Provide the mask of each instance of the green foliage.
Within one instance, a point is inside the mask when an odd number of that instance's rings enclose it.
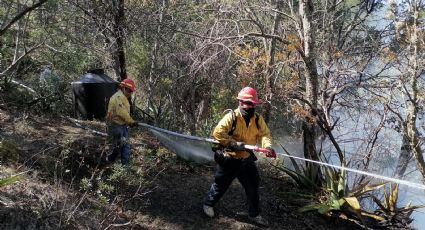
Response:
[[[82,178],[80,181],[80,188],[84,191],[90,191],[92,187],[92,183],[91,183],[90,179],[85,177],[86,178]]]
[[[37,88],[38,96],[35,102],[36,109],[41,112],[46,113],[54,114],[58,115],[67,112],[69,108],[70,101],[67,101],[66,92],[68,91],[66,82],[63,81],[56,73],[52,72],[52,76],[51,76],[45,80],[41,80]]]
[[[16,175],[15,176],[11,176],[4,178],[0,179],[0,187],[2,187],[13,183],[20,180],[23,177]]]
[[[29,91],[17,86],[11,82],[7,82],[1,87],[5,89],[4,90],[5,94],[3,94],[6,101],[10,104],[16,107],[21,108],[26,108],[30,102],[34,100],[36,95],[29,92]]]
[[[322,189],[322,194],[323,195],[319,196],[318,203],[315,202],[299,209],[302,212],[316,210],[321,214],[328,214],[333,211],[342,211],[348,214],[355,213],[359,219],[363,222],[363,219],[361,215],[361,208],[360,203],[357,197],[353,196],[348,190],[347,183],[346,170],[341,170],[339,171],[335,169],[327,167],[324,170],[325,185]]]
[[[275,166],[278,170],[282,171],[289,175],[296,183],[300,188],[307,189],[314,193],[318,192],[320,191],[322,182],[320,180],[322,179],[319,177],[320,173],[319,168],[312,164],[307,164],[305,167],[300,164],[297,163],[293,158],[289,158],[294,168],[294,170],[290,169],[291,168]],[[281,144],[281,146],[288,155],[290,155],[290,154]]]
[[[128,71],[130,75],[134,77],[139,76],[143,74],[145,75],[149,73],[147,73],[147,69],[149,62],[149,51],[147,48],[147,44],[143,39],[138,36],[134,36],[129,40],[128,44],[129,43],[127,50],[126,48],[126,52],[128,63]]]
[[[156,125],[157,126],[162,127],[166,127],[171,123],[173,122],[173,113],[170,101],[165,98],[161,98],[159,99],[151,102],[147,108],[145,113],[143,113],[143,120],[147,121]]]
[[[355,185],[353,189],[349,190],[347,186],[347,179],[345,170],[338,170],[330,168],[325,168],[324,173],[325,183],[321,193],[317,198],[317,201],[307,205],[298,210],[302,212],[316,210],[318,213],[326,215],[334,211],[344,212],[348,217],[354,215],[365,224],[365,218],[371,218],[376,221],[385,223],[389,226],[392,224],[409,223],[412,221],[410,216],[415,209],[421,208],[425,207],[424,205],[418,206],[412,206],[410,202],[407,206],[400,208],[397,207],[398,201],[398,185],[392,186],[391,184],[388,191],[384,190],[383,200],[378,199],[377,197],[371,194],[372,191],[376,191],[384,187],[387,183],[370,184],[370,181],[366,181]],[[378,205],[379,209],[372,213],[363,209],[360,201],[368,197],[372,197],[373,201]],[[390,224],[386,223],[386,220],[389,220]]]
[[[294,167],[294,170],[286,168],[277,168],[287,173],[300,187],[309,189],[312,192],[318,194],[315,201],[299,209],[300,212],[313,211],[326,215],[335,211],[343,212],[348,216],[355,216],[364,223],[366,217],[371,218],[377,221],[382,221],[386,219],[395,219],[399,220],[404,218],[406,223],[410,223],[409,217],[414,209],[421,208],[424,206],[411,206],[410,203],[405,207],[401,208],[396,207],[398,199],[398,185],[393,190],[391,186],[389,191],[384,191],[384,197],[382,201],[370,193],[376,191],[384,187],[386,182],[375,184],[370,184],[370,180],[365,181],[357,184],[350,190],[347,185],[347,176],[345,170],[339,170],[327,167],[323,169],[324,182],[321,187],[313,182],[311,175],[314,175],[308,167],[304,168],[296,163],[292,158],[290,158]],[[371,197],[380,208],[376,213],[371,213],[363,209],[360,201],[367,197]]]
[[[357,198],[358,197],[350,196],[353,194],[350,194],[347,185],[347,178],[345,169],[339,171],[335,169],[328,167],[324,169],[325,183],[325,188],[326,190],[322,199],[321,205],[328,207],[318,211],[323,214],[326,214],[331,211],[336,210],[340,211],[344,208],[349,208],[355,212],[361,220],[360,209],[361,211],[360,203]]]
[[[3,140],[1,141],[0,142],[0,160],[3,162],[7,161],[16,162],[19,158],[18,149],[17,145],[14,141],[8,140]]]
[[[100,182],[98,185],[99,193],[104,192],[108,193],[112,193],[115,189],[113,186],[108,184],[104,182]]]
[[[420,10],[418,14],[418,18],[422,19],[425,18],[425,10]]]
[[[108,181],[115,181],[124,179],[127,172],[126,173],[126,168],[119,164],[114,164],[112,172],[109,176],[108,179]]]

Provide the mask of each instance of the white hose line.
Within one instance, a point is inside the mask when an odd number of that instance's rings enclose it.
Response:
[[[419,189],[425,190],[425,185],[412,182],[404,180],[393,178],[363,171],[346,167],[334,165],[327,163],[308,159],[300,157],[292,156],[287,154],[281,153],[277,153],[277,154],[282,156],[291,158],[305,161],[325,166],[335,168],[352,172],[380,179],[399,184],[408,185],[406,186],[413,187]]]
[[[368,172],[341,166],[334,165],[327,163],[308,159],[300,157],[292,156],[287,154],[281,153],[276,153],[282,156],[305,161],[329,167],[335,168],[352,172],[376,178],[395,183],[400,184],[419,189],[425,190],[425,185],[404,180],[389,177]],[[194,140],[202,141],[212,143],[219,143],[217,140],[209,138],[205,138],[193,136],[186,135],[178,133],[163,129],[143,123],[137,123],[141,126],[152,129],[172,135]],[[256,150],[252,147],[254,146],[246,145],[250,149]]]
[[[381,175],[367,172],[359,170],[331,164],[323,162],[308,159],[301,157],[292,156],[284,153],[275,153],[282,156],[304,161],[310,162],[316,164],[348,171],[351,172],[376,178],[394,183],[406,185],[410,187],[425,190],[425,185],[412,182],[406,180],[402,180]],[[143,123],[138,123],[140,127],[145,127],[149,129],[153,129],[160,132],[166,133],[172,135],[189,139],[194,140],[207,142],[212,143],[220,143],[216,140],[211,138],[205,138],[187,135],[170,131],[165,129],[163,129],[150,125]],[[107,136],[107,134],[90,129],[88,129],[98,135]],[[257,146],[247,145],[248,149],[256,150]],[[84,128],[82,125],[77,123],[80,128]]]

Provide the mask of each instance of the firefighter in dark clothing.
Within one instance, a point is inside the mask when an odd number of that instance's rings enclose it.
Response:
[[[268,222],[260,215],[259,198],[259,175],[256,164],[256,158],[253,152],[243,148],[243,144],[252,145],[261,144],[261,148],[266,148],[270,150],[266,156],[276,158],[276,152],[271,148],[272,142],[270,131],[262,116],[255,112],[255,106],[261,103],[258,99],[256,90],[250,87],[245,87],[238,94],[239,107],[232,112],[225,115],[214,129],[213,134],[214,138],[219,141],[222,148],[215,151],[215,159],[217,166],[211,188],[204,202],[203,209],[204,213],[210,217],[214,217],[214,206],[224,194],[234,179],[237,178],[245,190],[249,208],[249,218],[254,222],[261,225],[268,226]]]

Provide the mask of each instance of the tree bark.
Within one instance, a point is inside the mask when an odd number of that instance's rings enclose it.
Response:
[[[124,28],[125,17],[124,10],[124,0],[117,0],[115,5],[113,5],[114,18],[113,27],[113,34],[115,41],[113,53],[112,52],[114,63],[114,67],[116,74],[120,79],[121,81],[127,78],[126,65],[125,54],[124,45],[125,47]]]
[[[305,67],[306,67],[305,74],[306,85],[305,94],[310,107],[309,110],[312,117],[307,117],[302,126],[304,141],[304,153],[305,157],[310,159],[319,160],[319,157],[317,153],[315,141],[316,139],[316,126],[315,122],[312,118],[317,114],[318,82],[318,76],[316,62],[314,27],[312,18],[314,10],[313,3],[311,0],[302,0],[300,2],[299,11],[302,22],[302,29],[304,57]]]
[[[268,55],[268,59],[266,71],[266,81],[265,88],[266,98],[266,102],[264,106],[264,113],[263,113],[265,121],[268,123],[270,119],[271,114],[272,102],[274,90],[274,78],[275,76],[274,69],[276,48],[277,39],[274,37],[272,37],[270,44]],[[273,30],[272,35],[277,35],[279,29],[279,25],[282,18],[279,12],[275,12]],[[281,11],[283,4],[283,0],[277,0],[276,7],[277,11]]]
[[[418,30],[419,26],[418,21],[418,15],[419,15],[416,4],[416,1],[413,1],[410,6],[411,7],[410,12],[412,21],[410,25],[408,25],[410,37],[409,46],[408,48],[409,52],[409,69],[408,71],[410,84],[411,86],[412,92],[406,92],[409,96],[408,108],[407,113],[407,135],[409,139],[410,145],[417,161],[417,166],[423,178],[422,179],[425,183],[425,163],[422,150],[419,145],[419,136],[418,132],[416,128],[416,124],[418,111],[418,91],[419,91],[417,83],[418,77],[420,76],[420,72],[418,66],[418,61],[419,57],[418,52]]]
[[[152,93],[151,94],[152,90],[155,80],[154,80],[156,72],[157,62],[158,51],[159,41],[161,39],[155,39],[154,42],[153,47],[151,51],[150,58],[150,62],[151,60],[150,66],[148,80],[146,87],[146,94],[148,95],[146,104],[148,109],[149,108],[150,108],[152,101],[151,97]],[[159,12],[159,17],[157,26],[156,31],[156,35],[154,36],[158,36],[161,34],[163,17],[164,12],[166,5],[166,0],[162,0],[161,7],[160,5]]]
[[[394,174],[394,177],[397,178],[401,178],[403,177],[408,165],[408,164],[412,157],[412,149],[411,149],[408,137],[404,134],[402,138],[402,145],[400,151],[400,155],[397,164]]]

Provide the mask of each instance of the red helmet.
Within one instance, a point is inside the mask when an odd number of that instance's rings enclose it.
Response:
[[[258,99],[257,93],[255,89],[251,87],[244,87],[239,93],[237,97],[238,100],[243,101],[247,101],[251,102],[255,104],[259,104],[261,103]]]
[[[133,80],[126,78],[128,79],[124,79],[121,83],[120,82],[121,86],[125,87],[129,89],[133,92],[136,90],[136,86]]]

